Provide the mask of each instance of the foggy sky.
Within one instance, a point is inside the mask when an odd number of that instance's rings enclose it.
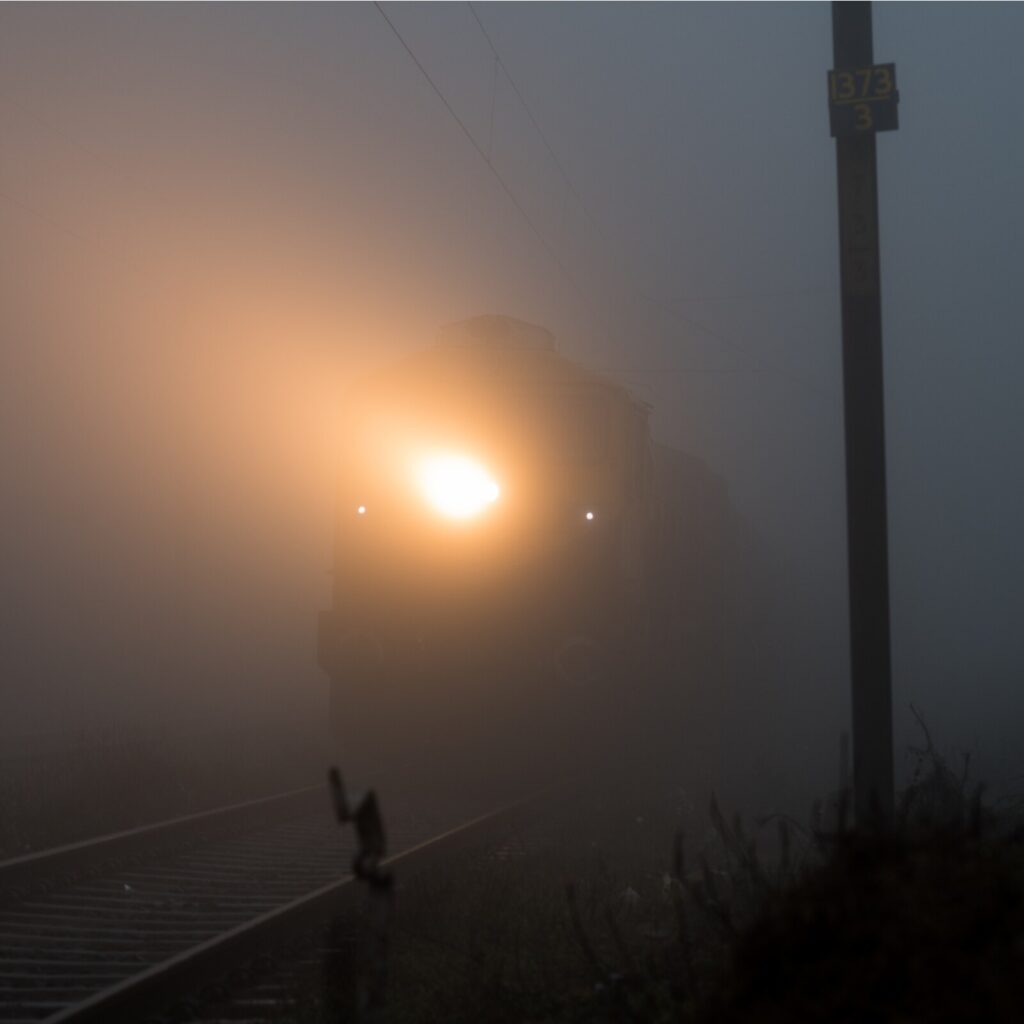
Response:
[[[825,86],[832,45],[828,4],[478,5],[477,12],[566,174],[551,157],[465,4],[387,5],[386,11],[523,209],[518,210],[373,6],[7,6],[0,14],[0,425],[4,731],[46,731],[167,709],[203,715],[209,708],[315,706],[324,689],[313,661],[314,612],[327,601],[334,427],[347,385],[365,368],[426,341],[439,323],[481,312],[503,312],[549,325],[569,354],[615,372],[653,406],[655,434],[708,460],[767,545],[787,599],[777,624],[780,670],[792,681],[779,714],[829,746],[847,720],[844,504],[834,142],[829,138]],[[898,62],[901,130],[878,138],[897,744],[912,736],[905,707],[913,699],[943,742],[1005,759],[1021,717],[1024,484],[1020,401],[1022,296],[1021,8],[1010,4],[876,4],[875,59]]]

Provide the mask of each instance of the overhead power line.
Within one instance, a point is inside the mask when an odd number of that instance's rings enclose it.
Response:
[[[418,70],[499,184],[520,215],[574,289],[593,310],[594,306],[590,297],[574,278],[553,246],[536,224],[489,156],[439,87],[423,63],[386,12],[379,0],[374,0],[375,7]],[[577,199],[587,218],[605,243],[612,244],[600,226],[586,210],[578,191],[559,161],[525,99],[509,73],[505,64],[470,3],[473,15],[496,59],[559,170],[567,187]],[[739,348],[732,342],[706,327],[684,316],[668,304],[638,289],[632,289],[635,295],[661,307],[679,320],[729,346]]]
[[[526,113],[528,118],[567,187],[583,208],[586,216],[590,219],[590,215],[586,212],[584,204],[575,186],[560,161],[528,103],[508,69],[479,16],[473,2],[468,2],[468,6],[498,65]]]
[[[628,279],[636,277],[621,259],[615,260],[613,254],[620,248],[607,234],[599,220],[591,213],[579,190],[555,151],[533,110],[509,69],[481,18],[472,0],[467,0],[467,5],[498,66],[502,71],[563,182],[567,191],[576,201],[582,214],[608,250],[613,262],[619,265],[618,273],[623,277],[629,292],[677,321],[725,346],[741,359],[756,360],[761,364],[754,367],[757,372],[793,375],[791,370],[765,365],[759,356],[752,355],[747,348],[681,311],[678,306],[701,299],[667,299]],[[795,294],[802,290],[789,290],[778,294]],[[721,302],[728,297],[716,297]]]
[[[381,3],[375,0],[374,5],[377,10],[423,77],[494,177],[511,203],[540,242],[546,252],[573,287],[585,301],[589,301],[587,294],[573,277],[557,252],[530,215],[523,204],[494,164],[488,153],[480,145],[471,131],[456,111],[384,9]]]
[[[514,208],[569,284],[594,313],[599,314],[591,297],[575,277],[553,244],[546,236],[492,159],[493,138],[494,98],[492,94],[490,139],[487,151],[483,148],[380,3],[375,0],[374,6],[419,72],[490,172]],[[731,349],[741,361],[748,361],[748,368],[683,368],[656,371],[682,374],[759,372],[800,379],[791,369],[771,365],[739,343],[682,312],[678,307],[689,302],[730,300],[730,296],[666,299],[624,280],[628,287],[624,290],[675,320]],[[567,193],[575,199],[584,217],[613,254],[618,248],[588,208],[580,192],[556,152],[542,126],[483,23],[473,3],[469,1],[468,7],[494,59],[496,67],[504,75],[562,181]],[[67,235],[82,243],[100,248],[94,240],[8,193],[0,193],[0,200],[16,206],[51,229]],[[52,124],[44,123],[45,127],[75,146],[100,159],[87,145]],[[759,292],[758,295],[789,294],[814,291],[805,289],[785,292]],[[124,265],[127,261],[117,253],[105,251],[105,255]],[[649,373],[653,371],[621,369],[617,372]],[[627,268],[624,278],[632,277]]]
[[[432,90],[495,178],[524,221],[541,243],[547,253],[580,296],[594,309],[591,299],[571,274],[560,256],[536,224],[495,165],[489,153],[485,151],[386,12],[379,0],[375,0],[374,5]],[[562,166],[522,93],[511,76],[498,51],[475,11],[473,4],[468,5],[492,52],[569,189],[603,241],[608,245],[614,246],[601,227],[588,212],[576,187]],[[708,327],[682,314],[669,303],[640,289],[633,289],[634,294],[657,306],[680,321],[740,353],[743,359],[741,346]],[[758,372],[787,374],[788,371],[760,365]],[[681,369],[677,373],[692,372]]]

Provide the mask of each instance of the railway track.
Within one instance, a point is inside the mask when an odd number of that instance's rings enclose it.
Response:
[[[351,830],[338,827],[325,788],[319,786],[167,822],[0,863],[0,1022],[145,1020],[157,1010],[178,1005],[173,1017],[196,1020],[195,1006],[181,1003],[203,993],[229,991],[231,973],[268,957],[297,938],[314,936],[313,950],[321,948],[323,931],[359,893],[350,869],[356,845]],[[496,809],[479,794],[425,798],[423,787],[382,797],[392,856],[385,862],[399,870],[403,882],[463,847],[508,826],[523,814],[529,802],[506,803]],[[251,1019],[274,1019],[274,997],[260,991],[248,1001],[263,1010]],[[247,1018],[244,1008],[235,1007],[229,1015],[234,1020]]]

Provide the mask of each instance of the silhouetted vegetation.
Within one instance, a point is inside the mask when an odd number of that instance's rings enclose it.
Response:
[[[736,929],[723,976],[701,1005],[701,1017],[717,1021],[819,1021],[910,1020],[921,1021],[1018,1021],[1024,1000],[1024,856],[1020,823],[993,815],[983,807],[980,788],[968,785],[968,757],[958,774],[936,753],[925,728],[926,746],[917,751],[917,766],[900,802],[898,827],[890,832],[869,832],[843,828],[833,834],[814,833],[814,856],[780,888],[764,887],[762,907],[746,927]]]
[[[958,772],[936,752],[922,722],[925,741],[899,803],[898,826],[888,833],[853,829],[845,793],[836,795],[827,814],[816,810],[808,828],[782,817],[760,822],[755,835],[710,803],[711,832],[696,842],[692,864],[682,834],[671,852],[653,842],[660,827],[619,807],[598,806],[555,838],[542,832],[484,862],[472,860],[402,908],[394,941],[388,1001],[374,1020],[525,1021],[908,1021],[1017,1020],[1024,1001],[1024,834],[1013,817],[986,809],[964,763]]]

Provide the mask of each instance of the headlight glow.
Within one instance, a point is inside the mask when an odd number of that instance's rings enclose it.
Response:
[[[479,514],[488,506],[496,501],[500,494],[500,487],[483,466],[466,456],[451,454],[440,454],[426,457],[419,464],[416,473],[417,482],[422,495],[433,508],[445,517],[458,520],[468,519]]]

